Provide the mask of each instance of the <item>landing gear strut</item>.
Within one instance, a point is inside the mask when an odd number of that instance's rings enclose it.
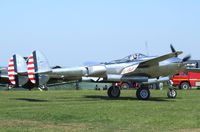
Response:
[[[47,91],[48,89],[49,88],[45,85],[39,85],[38,88],[40,91]]]
[[[169,89],[167,93],[168,98],[172,98],[172,99],[176,98],[177,94],[176,90],[173,86],[171,81],[169,81]]]
[[[171,89],[169,89],[167,94],[168,98],[176,98],[177,94],[176,90],[173,88]]]
[[[140,100],[148,100],[150,96],[150,91],[148,87],[149,86],[142,86],[138,88],[136,92],[136,97]]]
[[[8,90],[12,90],[14,87],[14,85],[10,84],[7,85]]]
[[[116,98],[120,97],[121,92],[119,87],[117,86],[113,86],[115,85],[111,86],[108,90],[107,93],[110,98]]]

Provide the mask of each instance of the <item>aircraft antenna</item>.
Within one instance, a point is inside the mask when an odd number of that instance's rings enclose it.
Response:
[[[146,52],[149,57],[149,52],[148,43],[146,40],[145,44]]]

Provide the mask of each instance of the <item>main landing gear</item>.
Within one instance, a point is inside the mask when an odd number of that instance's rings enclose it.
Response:
[[[150,91],[148,87],[149,86],[142,86],[138,88],[136,92],[136,97],[140,100],[148,100],[150,96]]]
[[[110,98],[116,98],[120,97],[121,91],[119,87],[114,85],[112,86],[108,89],[107,93]]]
[[[39,85],[38,88],[40,91],[48,91],[48,87],[45,85]]]
[[[136,97],[140,100],[148,100],[150,96],[150,91],[148,87],[149,86],[141,86],[141,87],[137,89],[136,93]],[[119,87],[114,85],[112,86],[108,89],[107,93],[110,98],[116,98],[120,97],[121,91]]]
[[[7,90],[12,90],[15,86],[13,84],[9,84],[5,87],[7,87]]]
[[[150,97],[150,91],[148,85],[142,85],[137,89],[136,94],[137,99],[142,100],[148,100]],[[116,98],[120,97],[121,91],[119,87],[114,85],[110,87],[107,92],[108,96],[108,97],[112,98]],[[174,98],[172,99],[176,98],[177,94],[176,90],[174,88],[170,88],[167,94],[168,98]]]

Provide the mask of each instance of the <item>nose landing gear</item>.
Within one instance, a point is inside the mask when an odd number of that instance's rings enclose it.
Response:
[[[168,98],[176,98],[177,94],[176,90],[174,88],[170,88],[167,93]]]

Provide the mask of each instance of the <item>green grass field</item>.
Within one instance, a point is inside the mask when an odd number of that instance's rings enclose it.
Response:
[[[186,91],[178,91],[178,95],[177,99],[167,99],[165,90],[160,91],[152,90],[151,99],[148,101],[140,101],[136,99],[134,90],[126,91],[122,91],[121,97],[116,100],[109,99],[105,91],[82,90],[78,91],[72,90],[60,90],[56,91],[51,91],[44,92],[36,91],[0,91],[0,131],[12,131],[17,132],[28,131],[33,132],[37,131],[48,132],[55,132],[53,131],[61,132],[67,131],[71,132],[75,131],[86,132],[90,131],[92,132],[96,131],[101,132],[127,132],[125,131],[134,132],[158,132],[162,131],[167,132],[195,132],[200,131],[200,91],[196,90]]]

